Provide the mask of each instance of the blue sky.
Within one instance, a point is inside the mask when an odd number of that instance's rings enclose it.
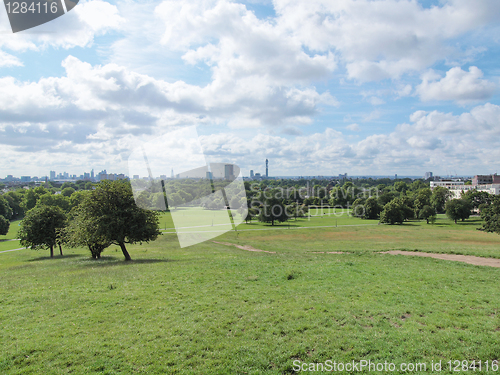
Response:
[[[39,27],[12,35],[4,7],[0,11],[0,152],[3,162],[0,166],[0,178],[8,174],[45,176],[51,170],[80,174],[91,169],[127,173],[127,159],[135,147],[181,127],[196,125],[208,161],[237,163],[246,176],[250,170],[264,172],[264,159],[269,158],[271,175],[334,175],[346,172],[352,175],[423,175],[427,170],[439,175],[468,175],[500,172],[500,122],[499,81],[500,3],[496,0],[463,1],[366,0],[184,1],[116,1],[84,0],[68,14]]]

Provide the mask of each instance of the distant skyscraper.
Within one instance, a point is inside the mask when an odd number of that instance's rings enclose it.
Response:
[[[171,173],[171,177],[173,180],[174,176],[174,172],[172,167]]]
[[[211,180],[213,179],[213,176],[212,172],[208,172],[207,170],[206,175],[206,179]]]
[[[395,178],[397,181],[397,174],[395,174]]]
[[[266,178],[269,177],[268,172],[268,159],[266,159]]]
[[[250,178],[254,178],[254,171],[252,170],[250,170]]]
[[[433,177],[433,172],[426,172],[424,178],[425,179],[427,180],[428,179]]]
[[[50,180],[55,180],[56,176],[56,172],[54,171],[50,171]]]
[[[225,167],[225,178],[226,180],[230,180],[234,179],[234,165],[232,164],[226,164]]]
[[[93,181],[94,177],[94,170],[92,169],[91,172],[90,177]]]

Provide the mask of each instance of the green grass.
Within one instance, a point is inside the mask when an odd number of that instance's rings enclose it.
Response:
[[[128,246],[134,262],[125,262],[117,247],[106,249],[101,260],[95,262],[84,249],[67,249],[64,257],[48,258],[48,251],[24,250],[0,254],[0,328],[0,373],[5,374],[286,374],[293,373],[293,361],[317,362],[362,360],[400,362],[465,359],[482,361],[500,359],[500,297],[498,284],[500,269],[425,258],[376,254],[379,250],[400,249],[440,252],[453,252],[500,257],[500,236],[474,230],[482,223],[475,221],[455,224],[440,216],[435,226],[413,221],[400,226],[378,225],[304,229],[271,228],[262,224],[253,224],[248,227],[267,230],[229,232],[215,239],[277,252],[275,254],[250,252],[210,241],[180,250],[174,234],[166,234],[151,244]],[[317,251],[348,251],[344,255],[322,254]],[[317,224],[330,218],[299,222]],[[167,225],[168,214],[161,217]]]

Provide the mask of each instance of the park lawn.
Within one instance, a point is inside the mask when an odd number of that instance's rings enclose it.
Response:
[[[440,252],[449,247],[463,250],[482,239],[477,252],[483,254],[500,245],[499,236],[468,229],[440,218],[442,226],[410,223],[399,226],[375,226],[230,232],[218,237],[217,241],[251,245],[255,248],[276,251],[275,254],[251,252],[209,241],[187,248],[180,249],[174,234],[165,234],[153,243],[127,246],[134,261],[125,263],[117,247],[106,249],[101,260],[95,262],[84,249],[66,249],[64,257],[48,258],[48,251],[24,250],[1,254],[0,309],[1,334],[0,374],[171,374],[283,374],[293,373],[293,361],[316,362],[362,360],[401,362],[427,362],[460,359],[489,361],[500,359],[500,295],[497,290],[500,269],[425,258],[383,255],[373,251],[403,248]],[[314,253],[314,251],[342,250],[352,252],[343,255]]]
[[[8,235],[0,235],[0,241],[10,239],[16,239],[20,228],[19,223],[20,225],[21,220],[16,220],[10,222],[9,230],[7,234]]]

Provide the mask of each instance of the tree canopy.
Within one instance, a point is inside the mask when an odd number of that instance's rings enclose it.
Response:
[[[446,215],[457,224],[457,220],[464,220],[469,218],[471,209],[470,203],[464,199],[454,199],[447,201],[445,207]]]
[[[92,230],[92,238],[96,239],[95,244],[99,244],[104,245],[109,243],[119,245],[126,260],[132,260],[126,248],[126,243],[148,242],[156,239],[160,233],[159,228],[158,212],[149,211],[141,208],[136,205],[131,188],[128,182],[124,181],[102,181],[87,197],[86,195],[80,205],[80,209],[77,218],[87,228],[86,231]]]
[[[32,249],[43,248],[50,248],[50,257],[53,257],[53,248],[58,243],[62,256],[61,239],[60,234],[66,223],[66,217],[63,211],[58,206],[52,206],[38,205],[27,212],[21,223],[19,234],[22,246],[31,247]]]

